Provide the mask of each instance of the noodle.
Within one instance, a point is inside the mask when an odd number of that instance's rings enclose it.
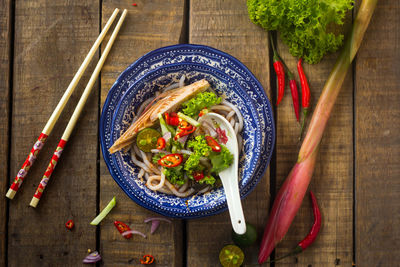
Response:
[[[239,131],[242,131],[244,122],[243,123],[243,118],[240,112],[237,108],[237,107],[232,104],[229,102],[225,100],[223,100],[222,103],[223,104],[228,106],[232,108],[232,110],[234,110],[238,118],[239,122]]]
[[[198,192],[199,194],[207,192],[212,188],[209,186],[208,186],[204,188]]]
[[[166,92],[166,91],[174,89],[179,88],[179,83],[174,83],[170,85],[169,86],[162,90],[162,92]]]
[[[163,173],[164,172],[161,172],[161,176],[159,175],[149,176],[148,180],[147,181],[146,186],[150,189],[154,191],[156,191],[163,187],[166,181],[165,176]],[[152,182],[155,180],[159,180],[159,183],[155,185],[154,186]]]
[[[168,180],[165,180],[165,183],[170,190],[171,190],[173,194],[179,197],[186,197],[192,194],[193,192],[194,194],[195,189],[191,188],[190,189],[186,191],[181,193],[176,190],[175,186],[171,184]]]
[[[153,170],[153,172],[159,175],[160,174],[160,170],[157,168],[151,163],[149,161],[146,154],[142,151],[140,151],[140,152],[142,156],[142,158],[145,164],[152,170]]]
[[[228,121],[233,117],[231,116],[235,115],[235,111],[234,110],[230,111],[226,116],[226,118]]]
[[[185,77],[186,79],[185,75],[182,75],[179,81],[179,87],[183,87],[184,85]]]

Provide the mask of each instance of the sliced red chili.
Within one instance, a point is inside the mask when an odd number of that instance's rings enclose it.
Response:
[[[67,229],[71,230],[74,226],[74,224],[73,220],[68,220],[70,221],[67,221],[65,225]]]
[[[160,150],[164,148],[165,148],[166,144],[166,142],[164,138],[163,137],[159,137],[157,141],[157,146],[156,148]]]
[[[114,221],[114,224],[120,233],[121,234],[127,231],[131,230],[129,226],[128,226],[124,223],[120,221]],[[130,239],[133,235],[132,234],[128,234],[124,236],[126,239]]]
[[[178,131],[175,137],[173,138],[176,140],[180,138],[181,137],[188,135],[192,133],[196,130],[196,127],[192,126],[189,130],[182,130]]]
[[[164,113],[165,118],[165,122],[169,125],[170,121],[170,117],[169,113],[165,112],[167,113]]]
[[[203,172],[199,171],[194,171],[192,174],[195,180],[198,181],[202,180],[204,177],[204,176]]]
[[[211,150],[215,152],[219,152],[221,151],[221,147],[215,139],[210,136],[205,136],[206,141],[209,147],[210,146],[213,149]]]
[[[154,257],[152,255],[148,254],[149,255],[144,255],[142,259],[140,259],[141,264],[148,265],[153,263],[154,261]]]
[[[192,127],[193,129],[193,126],[186,121],[181,119],[179,122],[178,128],[182,130],[191,130]]]
[[[162,166],[170,168],[175,167],[181,164],[183,160],[183,158],[181,154],[170,154],[166,155],[158,160],[158,164]]]
[[[179,118],[177,114],[178,113],[172,112],[171,113],[167,113],[163,114],[165,115],[165,120],[168,125],[177,126],[179,126]]]

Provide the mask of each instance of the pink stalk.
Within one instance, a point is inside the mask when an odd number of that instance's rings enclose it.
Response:
[[[318,149],[320,143],[331,112],[344,80],[348,69],[360,45],[371,18],[378,0],[364,0],[359,8],[357,16],[352,28],[351,34],[347,40],[337,61],[324,87],[312,117],[307,133],[300,150],[298,160],[278,193],[276,197],[264,232],[260,248],[258,261],[260,264],[266,261],[277,243],[281,241],[288,230],[301,204],[306,192],[314,170]]]

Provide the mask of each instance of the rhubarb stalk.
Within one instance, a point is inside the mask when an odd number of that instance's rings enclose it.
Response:
[[[348,69],[358,50],[377,3],[377,0],[364,0],[361,4],[356,18],[353,24],[351,32],[331,73],[324,87],[314,112],[304,140],[300,149],[297,162],[289,174],[275,199],[263,236],[259,253],[258,261],[260,264],[266,261],[277,243],[281,241],[288,230],[302,202],[313,173],[319,146],[328,120],[334,104],[341,88]]]

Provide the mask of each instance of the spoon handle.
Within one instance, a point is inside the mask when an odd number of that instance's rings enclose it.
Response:
[[[229,182],[225,182],[225,179],[221,179],[224,187],[226,198],[233,229],[237,234],[244,234],[246,231],[246,225],[244,216],[242,208],[241,202],[238,185],[236,182],[236,184]],[[228,179],[232,179],[232,177],[227,177]]]

